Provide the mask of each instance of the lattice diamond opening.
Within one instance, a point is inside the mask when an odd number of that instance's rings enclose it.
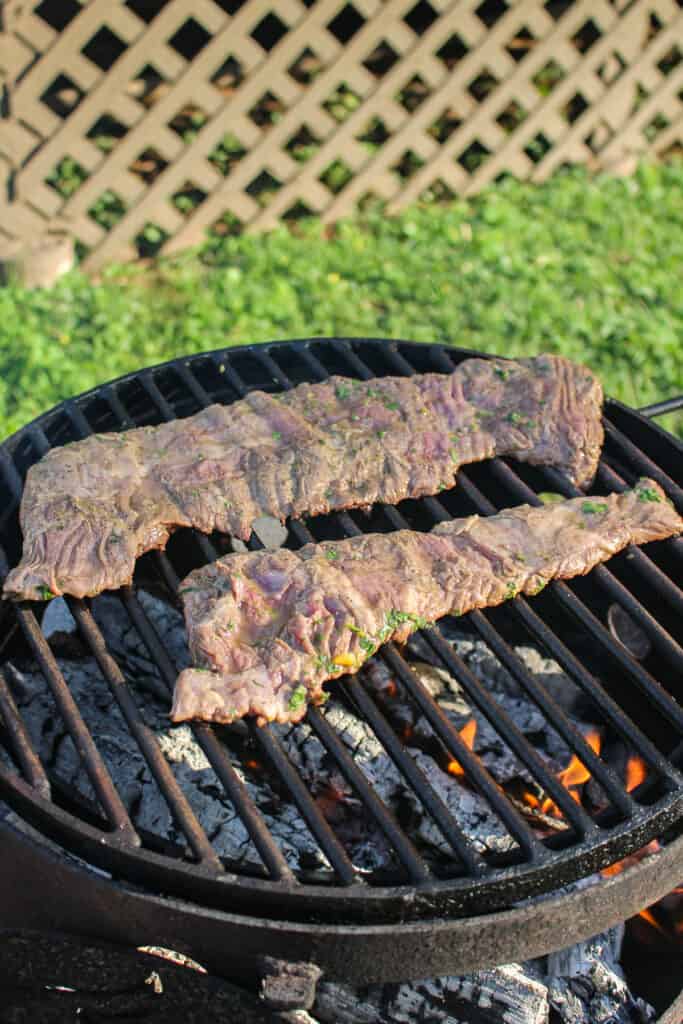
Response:
[[[81,53],[101,70],[108,71],[126,50],[126,43],[105,25],[96,33],[82,49]]]
[[[267,52],[271,51],[288,31],[287,25],[276,15],[271,12],[264,17],[255,27],[251,33],[251,37]]]
[[[364,19],[352,4],[348,3],[343,6],[339,12],[327,25],[328,30],[340,43],[344,44],[348,43],[351,39],[364,25]]]
[[[207,157],[208,160],[222,175],[227,176],[233,168],[246,154],[247,150],[242,144],[236,136],[231,133],[226,133]]]
[[[183,24],[169,40],[169,45],[188,61],[193,60],[211,40],[211,34],[191,16]]]
[[[40,96],[41,102],[60,118],[65,118],[76,109],[85,95],[82,89],[66,74],[58,74]]]
[[[678,28],[679,4],[638,0],[588,4],[585,0],[549,0],[517,5],[508,0],[407,0],[393,5],[376,0],[290,0],[279,5],[258,5],[255,0],[199,0],[192,6],[157,0],[35,2],[8,0],[4,77],[7,101],[0,157],[14,167],[12,193],[3,197],[3,230],[10,239],[39,236],[55,220],[72,225],[77,246],[93,268],[131,252],[154,254],[172,237],[174,250],[199,242],[206,231],[215,237],[298,219],[310,211],[328,222],[359,208],[398,208],[421,197],[433,201],[513,175],[541,180],[568,162],[585,161],[593,168],[630,169],[639,155],[671,153],[683,148],[683,46]]]

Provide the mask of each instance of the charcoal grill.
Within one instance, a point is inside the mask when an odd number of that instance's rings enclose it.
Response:
[[[289,795],[330,866],[314,872],[292,869],[226,752],[221,731],[198,722],[192,731],[248,833],[259,863],[247,869],[220,858],[139,710],[140,695],[108,649],[87,601],[69,600],[70,609],[174,818],[179,838],[176,844],[136,829],[42,630],[40,604],[0,605],[0,652],[18,639],[41,670],[95,794],[94,800],[68,787],[42,764],[14,699],[10,675],[1,671],[0,796],[39,834],[34,840],[3,825],[0,925],[59,929],[131,943],[160,943],[184,950],[222,974],[250,972],[258,954],[317,961],[330,976],[359,983],[452,973],[536,955],[565,946],[635,913],[680,883],[683,872],[683,688],[681,540],[672,540],[624,552],[580,581],[555,582],[536,598],[517,597],[498,610],[472,612],[466,620],[599,783],[607,801],[598,814],[590,814],[576,801],[437,629],[423,634],[434,658],[456,678],[464,693],[560,809],[568,828],[542,838],[468,747],[394,645],[379,653],[472,786],[483,795],[515,843],[513,855],[488,856],[477,851],[426,778],[362,677],[332,684],[368,722],[409,788],[427,811],[451,848],[448,862],[435,869],[374,789],[321,708],[310,708],[306,720],[394,854],[396,870],[361,874],[284,749],[277,728],[247,726],[266,764]],[[256,387],[274,392],[336,373],[359,378],[430,371],[447,373],[475,351],[389,340],[336,338],[286,342],[205,353],[135,373],[61,404],[15,434],[0,447],[0,578],[18,560],[21,548],[18,509],[26,470],[50,448],[101,431],[119,430],[189,415],[211,402],[231,403]],[[435,497],[288,523],[288,543],[296,547],[316,538],[345,537],[367,529],[427,528],[443,519],[537,500],[541,490],[578,494],[558,473],[496,459],[459,471],[457,488]],[[683,447],[648,418],[611,399],[605,406],[606,441],[594,492],[620,491],[644,474],[656,479],[681,510],[680,472]],[[527,670],[511,644],[530,641],[558,663],[591,702],[607,728],[648,765],[646,781],[631,793],[610,763],[597,755],[551,695]],[[176,553],[190,551],[193,566],[216,558],[215,539],[182,530],[167,551],[145,557],[166,587],[175,588],[187,567]],[[170,691],[177,671],[139,600],[137,579],[117,595]],[[609,630],[604,612],[619,603],[650,641],[650,654],[638,662]],[[639,850],[656,838],[660,852],[592,886],[561,889]],[[68,863],[45,847],[47,838],[88,864]],[[680,406],[682,400],[650,408],[650,416]]]

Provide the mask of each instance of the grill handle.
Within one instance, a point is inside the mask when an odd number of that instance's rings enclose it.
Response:
[[[649,418],[655,418],[660,416],[677,410],[683,407],[683,395],[679,395],[662,401],[641,407],[638,411]]]

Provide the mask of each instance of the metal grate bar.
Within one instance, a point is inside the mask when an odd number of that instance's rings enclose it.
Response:
[[[191,849],[204,866],[218,872],[224,871],[221,862],[170,768],[151,729],[146,725],[128,689],[123,673],[107,648],[103,637],[90,611],[80,599],[69,599],[68,603],[71,611],[100,668],[105,679],[127,723],[130,732],[146,760],[174,819],[185,834]]]
[[[242,820],[267,870],[274,879],[287,879],[291,882],[295,882],[295,877],[279,847],[275,842],[260,812],[254,803],[246,787],[239,777],[228,757],[225,749],[211,728],[203,723],[193,722],[189,725],[193,735],[202,749]],[[166,651],[153,625],[139,601],[131,586],[123,588],[122,598],[130,618],[142,638],[164,681],[164,689],[167,696],[172,692],[177,675],[177,671]],[[178,580],[173,569],[172,570],[177,587]]]
[[[392,846],[413,881],[418,882],[427,880],[430,876],[429,870],[384,803],[379,798],[367,781],[361,770],[356,766],[345,747],[315,707],[309,707],[308,716],[309,723],[337,763],[343,775],[356,791],[369,812]],[[250,390],[230,364],[229,356],[225,357],[224,363],[226,374],[242,398]],[[278,375],[286,389],[292,388],[292,384],[278,368]],[[250,547],[260,546],[258,539],[252,536]],[[265,354],[257,350],[254,354],[261,362]],[[273,362],[272,357],[267,357]]]
[[[49,800],[51,796],[50,784],[39,757],[34,749],[30,738],[3,673],[0,669],[0,718],[10,739],[15,756],[24,776],[29,783],[42,798]]]
[[[384,354],[385,354],[387,361],[393,368],[399,372],[409,374],[415,373],[413,369],[410,365],[392,346],[388,346]],[[469,491],[469,496],[479,508],[479,510],[491,514],[496,511],[495,507],[489,502],[474,488],[470,484]],[[651,685],[660,690],[660,696],[663,701],[667,703],[672,703],[664,691],[655,680],[637,666],[628,665],[636,675],[642,675],[645,687],[649,690],[648,682],[651,680]],[[371,372],[357,356],[354,357],[354,365],[357,370],[361,371],[364,378],[367,379],[372,376]],[[406,526],[395,509],[387,509],[387,513],[395,525]],[[452,372],[453,364],[448,356],[442,352],[438,361],[446,368]],[[553,585],[553,589],[564,588],[569,594],[574,603],[578,601],[572,591],[564,584],[557,580]],[[595,619],[587,608],[581,605],[587,625],[592,625],[589,618]],[[603,630],[609,642],[610,641],[609,645],[613,650],[616,646],[611,637],[604,628]],[[459,473],[459,480],[462,486],[464,480],[466,485],[469,483],[461,470]],[[439,508],[440,504],[436,499],[432,499],[432,509],[435,505]],[[491,460],[491,465],[499,464],[503,466],[505,465],[498,460]],[[529,495],[536,501],[538,500],[533,492],[529,491]],[[505,470],[512,474],[506,465]],[[601,625],[595,620],[594,620],[597,625]],[[515,481],[518,479],[513,475]],[[619,655],[623,652],[616,652]],[[342,348],[345,352],[346,347]],[[521,479],[518,483],[522,484]],[[624,650],[623,655],[627,654]],[[485,505],[482,504],[482,498]],[[446,515],[444,512],[442,518]],[[525,742],[522,737],[523,744]]]
[[[3,448],[0,452],[0,471],[6,480],[9,489],[14,499],[14,502],[8,502],[6,506],[0,509],[0,526],[4,526],[7,521],[14,513],[20,501],[23,489],[23,483],[20,475],[13,461]]]
[[[343,884],[348,885],[357,880],[356,872],[346,852],[310,794],[309,790],[291,764],[280,741],[267,726],[253,733],[279,771],[306,823]],[[255,834],[249,829],[259,853],[262,846],[268,859],[272,864],[275,850],[282,865],[291,873],[281,852],[272,839],[255,805],[248,808],[235,786],[230,784],[226,788],[248,828],[249,821],[256,825],[256,814],[260,823]],[[210,404],[210,398],[187,367],[183,367],[182,378],[189,388],[192,379],[196,386],[191,389],[195,398],[205,406]],[[217,552],[208,538],[200,534],[195,538],[201,542],[202,552],[210,563],[217,558]],[[177,591],[178,579],[167,556],[166,573],[167,579],[173,580],[173,590]],[[222,774],[214,767],[223,782],[223,773],[227,777],[227,768],[234,776],[234,770],[226,758]],[[214,755],[219,758],[221,749],[212,732],[207,734],[215,739]],[[177,672],[173,672],[169,685],[173,686]],[[162,404],[158,403],[161,413],[165,415]],[[233,791],[238,794],[237,802],[233,796]],[[246,789],[242,787],[244,796],[248,796]]]
[[[560,782],[547,769],[543,761],[533,749],[504,710],[498,706],[463,662],[455,655],[451,646],[435,633],[430,631],[425,637],[481,712],[485,715],[513,752],[539,781],[545,791],[552,797],[567,819],[583,835],[596,829],[594,822]],[[415,370],[391,345],[387,354],[392,367],[407,375],[413,375]],[[391,510],[391,518],[401,529],[409,526],[395,509]],[[366,373],[371,372],[356,356],[357,363],[365,367]],[[553,716],[549,716],[552,723],[556,724]]]
[[[662,580],[662,595],[679,609],[683,604],[683,594],[654,564],[648,556],[633,544],[627,548],[627,553],[633,560],[634,566],[638,571],[650,574],[653,570]],[[540,502],[534,491],[527,487],[511,467],[497,458],[490,460],[489,465],[494,476],[504,473],[506,478],[503,482],[522,500],[536,505]],[[558,471],[552,467],[537,467],[543,475],[559,492],[568,497],[579,497],[583,493],[576,488]],[[608,467],[603,458],[600,462],[598,472],[609,474],[610,486],[618,480],[621,484],[614,489],[621,491],[627,487],[616,472]],[[445,371],[452,372],[455,363],[447,352],[440,350],[434,354],[437,362]],[[595,579],[604,584],[609,578],[614,579],[613,575],[606,566],[597,566],[593,571]],[[670,548],[681,543],[677,538],[671,538],[663,542]],[[683,652],[677,644],[678,651],[673,654],[678,666]],[[399,354],[402,363],[409,366]],[[636,600],[629,594],[629,601]],[[395,358],[390,352],[390,361]],[[648,625],[643,624],[643,628],[648,629]],[[633,614],[637,617],[638,613],[634,610]],[[671,643],[675,643],[670,636]]]
[[[496,783],[485,771],[478,758],[470,752],[453,726],[430,696],[426,695],[414,674],[393,645],[389,645],[384,656],[418,704],[422,712],[445,744],[451,755],[463,765],[469,777],[484,796],[527,855],[542,858],[546,852],[524,819],[500,792]],[[374,376],[368,367],[352,350],[348,343],[340,342],[333,345],[361,378],[367,380]],[[347,534],[353,536],[361,532],[347,513],[343,512],[334,516]],[[431,507],[444,519],[449,517],[432,498]],[[546,773],[539,761],[541,773],[547,775],[549,787],[555,788],[552,777]],[[520,733],[518,748],[530,750]],[[390,515],[398,516],[397,511],[383,504],[383,509]],[[577,805],[572,799],[573,808],[568,807],[568,815],[576,815],[574,809]],[[591,820],[586,816],[585,830],[593,827]],[[559,789],[567,797],[567,791],[558,783]],[[390,352],[402,360],[390,345]],[[405,528],[406,524],[402,520],[400,528]],[[415,372],[403,361],[410,371]],[[494,721],[497,716],[494,710]]]
[[[480,611],[470,612],[470,620],[490,649],[544,714],[570,748],[580,759],[593,777],[601,786],[615,807],[625,815],[635,812],[635,802],[625,790],[622,783],[612,768],[597,755],[580,732],[545,689],[537,683],[522,661],[491,624],[486,615]]]
[[[561,810],[564,816],[582,836],[596,830],[596,825],[580,804],[576,803],[571,795],[554,774],[550,772],[541,758],[518,729],[506,711],[496,703],[477,678],[454,651],[451,645],[435,632],[430,631],[425,637],[477,708],[484,714],[515,755],[527,768]]]
[[[292,384],[273,358],[267,348],[261,350],[257,350],[258,360],[272,380],[278,383],[285,389],[290,389]]]
[[[199,723],[191,723],[192,731],[241,818],[265,866],[274,879],[285,879],[294,883],[295,877],[279,847],[272,837],[264,820],[226,755],[225,750],[211,729]],[[153,626],[130,587],[123,589],[123,600],[129,614],[144,640],[166,683],[167,692],[172,692],[177,674]],[[173,593],[177,592],[179,579],[167,554],[163,551],[155,553],[165,581]],[[204,543],[202,549],[209,561],[215,560],[216,553],[207,537],[202,537]],[[163,398],[159,391],[160,401],[155,403],[163,415]],[[119,408],[128,419],[125,408],[119,400]],[[117,417],[119,411],[112,407]]]
[[[324,735],[320,734],[312,718],[312,712],[316,711],[319,722],[324,722],[323,715],[309,704],[308,713],[308,721],[337,763],[343,774],[355,789],[379,828],[383,831],[401,861],[408,871],[413,881],[420,881],[429,877],[429,872],[410,841],[403,832],[391,812],[377,796],[361,771],[357,768],[345,746],[332,730]],[[279,742],[266,724],[259,729],[252,726],[256,738],[263,743],[260,731],[267,731],[270,738],[265,743]],[[256,534],[252,534],[249,543],[250,550],[263,550],[263,545]]]
[[[669,576],[641,549],[630,544],[626,551],[630,566],[635,570],[642,579],[656,590],[658,598],[663,598],[679,615],[683,616],[683,592]],[[615,492],[620,493],[627,489],[628,485],[618,473],[603,461],[600,462],[596,478],[601,484]],[[558,474],[561,480],[557,482],[558,490],[567,486],[567,481]],[[672,538],[659,542],[671,550],[671,544]]]
[[[603,713],[607,715],[614,726],[628,742],[634,743],[641,751],[647,749],[649,753],[645,758],[653,765],[666,772],[668,767],[661,756],[634,724],[608,696],[598,681],[587,672],[580,663],[532,609],[523,595],[519,595],[507,603],[511,611],[523,618],[533,635],[546,638],[541,643],[582,689],[594,699]],[[488,509],[493,507],[469,479],[461,472],[459,479],[460,485],[474,505],[489,514]]]
[[[519,659],[481,611],[469,612],[470,620],[492,651],[513,675],[546,716],[549,722],[553,726],[596,777],[617,807],[625,812],[632,808],[632,800],[624,791],[616,776],[608,766],[598,758],[582,736],[543,688],[538,685]],[[389,508],[390,518],[397,529],[405,528],[406,524],[396,509]],[[472,502],[476,502],[474,486],[460,476],[460,482]],[[521,597],[516,599],[515,604],[525,599]]]
[[[484,871],[486,867],[484,860],[464,833],[446,805],[435,791],[424,774],[419,768],[362,684],[354,684],[344,680],[342,684],[348,700],[357,706],[374,731],[403,777],[413,789],[469,874],[476,876]]]
[[[644,630],[660,652],[679,673],[683,674],[683,649],[614,575],[605,565],[596,565],[592,571],[592,578],[600,584],[601,588],[622,606]],[[507,489],[512,491],[517,499],[539,506],[541,502],[537,495],[517,475],[507,464],[495,458],[491,466],[492,473]],[[570,497],[580,497],[581,492],[567,484],[566,490],[571,492]]]
[[[101,395],[113,411],[119,424],[119,428],[124,430],[138,426],[134,420],[128,413],[119,397],[116,385],[105,385],[101,390]]]
[[[308,787],[288,757],[281,743],[270,728],[260,727],[250,724],[251,734],[261,747],[292,795],[299,810],[316,840],[343,884],[349,885],[357,881],[356,871],[347,853],[312,797]]]
[[[538,853],[542,853],[542,848],[526,822],[500,791],[498,785],[483,766],[482,762],[470,751],[455,728],[439,706],[424,689],[415,675],[398,651],[395,645],[390,643],[379,652],[381,657],[397,675],[431,726],[444,744],[449,754],[461,764],[475,787],[487,801],[523,849],[530,854],[534,849]],[[347,536],[359,536],[362,532],[347,513],[336,514],[336,519]],[[390,506],[383,506],[387,512],[394,511]]]
[[[456,820],[410,756],[375,703],[367,694],[362,685],[354,685],[343,679],[342,684],[348,700],[356,705],[369,723],[408,784],[413,788],[447,840],[470,873],[476,874],[484,868],[483,860],[460,828]],[[315,539],[303,522],[293,521],[289,530],[303,543],[314,543]]]
[[[639,448],[604,416],[605,434],[614,445],[639,472],[656,480],[678,508],[679,512],[683,512],[683,489],[677,484]]]
[[[177,418],[173,408],[161,392],[153,376],[153,371],[149,370],[145,370],[139,376],[139,380],[144,389],[166,421],[173,420]]]
[[[526,821],[504,794],[478,757],[467,746],[454,725],[424,687],[394,645],[390,642],[381,653],[382,658],[397,676],[451,756],[461,765],[470,783],[488,803],[515,840],[527,858],[542,862],[546,854],[544,847]]]
[[[122,801],[62,674],[51,650],[41,631],[33,611],[19,604],[16,608],[16,615],[54,697],[55,702],[96,795],[112,828],[129,842],[136,846],[141,844],[131,822],[127,811]]]
[[[683,394],[670,399],[655,403],[642,407],[638,410],[640,414],[650,418],[658,417],[677,410],[683,407]]]
[[[206,407],[212,404],[211,399],[203,387],[197,380],[190,368],[185,363],[177,362],[174,366],[174,371],[201,407]]]
[[[671,698],[656,680],[632,659],[621,643],[615,640],[593,613],[589,610],[563,580],[553,580],[547,588],[556,599],[582,623],[591,635],[598,638],[602,647],[608,651],[639,687],[653,702],[666,718],[683,730],[683,711]],[[464,475],[460,474],[460,483],[482,513],[488,515],[494,512],[495,508]],[[512,600],[513,605],[522,598],[518,597]]]
[[[485,781],[482,772],[477,770],[480,783],[484,783],[488,799],[507,827],[512,829],[512,833],[522,847],[530,854],[534,851],[538,857],[543,849],[524,820],[504,797],[499,798],[497,785],[490,777]],[[400,659],[401,666],[399,670],[402,680],[414,697],[416,693],[420,693],[420,704],[424,698],[424,694],[414,675],[392,645],[394,659]],[[373,375],[367,366],[355,354],[346,342],[335,344],[336,349],[341,349],[346,359],[363,379],[370,379]],[[446,741],[447,748],[455,744],[457,758],[462,764],[463,751],[467,752],[463,758],[472,766],[480,766],[480,762],[470,752],[455,729],[451,728],[450,743]],[[337,520],[348,535],[356,535],[360,532],[349,515],[345,512],[335,515]],[[548,775],[548,785],[569,797],[566,790],[559,784],[555,787],[552,777]],[[572,814],[577,821],[579,816],[574,809],[577,805],[569,796],[573,807],[567,807],[570,821]],[[587,831],[594,825],[586,815],[583,830]],[[519,748],[530,749],[519,733]],[[449,722],[441,712],[440,727]],[[291,382],[285,377],[285,388],[291,388]],[[433,701],[429,698],[430,705],[439,711]],[[417,792],[423,798],[422,787]],[[324,371],[324,367],[320,364],[320,369]],[[539,767],[543,768],[539,758]],[[565,801],[561,795],[560,800]]]
[[[418,883],[429,881],[431,874],[429,869],[399,825],[391,812],[377,794],[336,733],[316,707],[309,705],[307,719],[312,728],[335,761],[343,775],[355,790],[368,811],[395,851],[399,859],[409,874],[411,881]]]

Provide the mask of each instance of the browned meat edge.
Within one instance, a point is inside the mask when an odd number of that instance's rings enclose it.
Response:
[[[263,721],[296,722],[304,716],[308,700],[320,704],[326,697],[321,685],[328,679],[355,672],[381,644],[391,639],[405,641],[411,632],[445,615],[460,615],[472,609],[497,605],[521,592],[534,596],[552,579],[582,575],[631,543],[640,544],[681,533],[683,521],[655,482],[643,478],[633,490],[600,498],[578,498],[540,507],[522,506],[485,518],[473,516],[440,524],[426,535],[407,530],[385,535],[365,535],[334,543],[309,544],[298,551],[281,550],[228,556],[189,575],[181,587],[190,646],[196,668],[184,670],[177,680],[172,715],[174,722],[194,718],[227,723],[250,713]]]
[[[192,526],[207,533],[215,529],[247,539],[258,516],[287,517],[416,497],[452,487],[458,466],[498,455],[557,466],[579,485],[587,484],[594,475],[602,446],[601,387],[591,372],[557,356],[544,356],[518,361],[467,359],[451,375],[429,374],[364,382],[338,377],[316,384],[303,384],[284,394],[272,395],[257,391],[229,406],[214,405],[192,417],[156,426],[98,435],[51,451],[29,470],[20,511],[24,547],[21,564],[8,575],[3,592],[11,598],[39,599],[62,593],[87,596],[131,582],[137,557],[151,549],[164,547],[173,528]]]

